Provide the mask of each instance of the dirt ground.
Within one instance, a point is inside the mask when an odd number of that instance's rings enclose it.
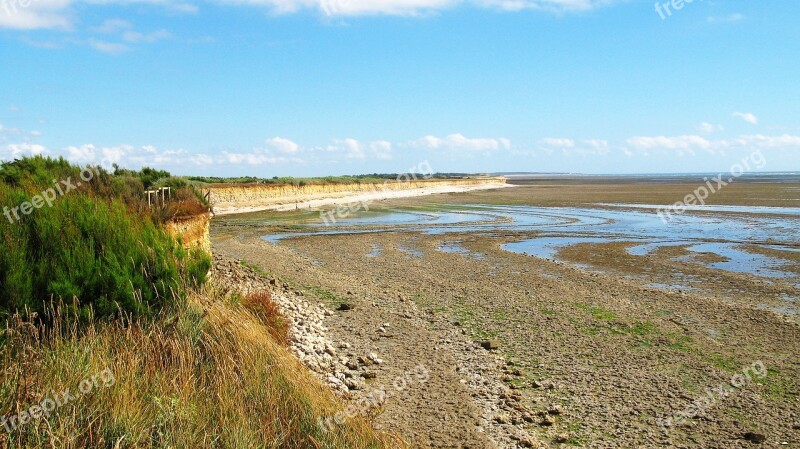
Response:
[[[326,323],[330,334],[361,352],[376,352],[384,360],[376,367],[372,387],[390,385],[419,365],[427,368],[431,379],[392,393],[375,425],[398,431],[420,447],[475,448],[505,447],[680,448],[800,447],[800,328],[797,318],[758,308],[779,293],[797,294],[796,286],[764,282],[754,276],[721,272],[694,264],[674,265],[676,247],[659,251],[645,261],[625,256],[624,244],[575,245],[559,255],[567,264],[503,251],[499,245],[522,237],[514,233],[429,235],[413,232],[311,236],[288,239],[274,246],[259,237],[314,217],[310,211],[296,214],[229,216],[212,222],[214,253],[253,264],[336,311],[345,303],[351,310],[335,312]],[[564,185],[557,189],[547,185],[392,201],[375,205],[375,209],[442,204],[498,204],[575,205],[585,202],[662,202],[674,192],[685,192],[686,186]],[[797,185],[731,187],[730,205],[748,197],[752,203],[796,206]],[[656,281],[670,283],[669,272],[689,273],[698,287],[675,292],[647,286]],[[447,253],[436,250],[440,243],[457,242],[472,253]],[[589,263],[598,270],[577,269],[572,263]],[[491,342],[500,346],[494,351],[480,346]],[[672,417],[673,426],[659,425]]]

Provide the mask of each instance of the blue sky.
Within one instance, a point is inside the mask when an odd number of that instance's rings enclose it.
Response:
[[[186,2],[163,0],[0,0],[0,159],[9,160],[27,154],[62,155],[78,163],[166,168],[178,174],[296,176],[406,171],[425,160],[437,171],[481,172],[512,171],[610,173],[720,172],[759,150],[767,160],[766,171],[800,171],[800,26],[800,1],[695,0],[678,9],[662,0],[660,15],[653,0],[233,0]]]

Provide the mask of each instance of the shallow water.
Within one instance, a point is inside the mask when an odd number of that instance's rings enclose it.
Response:
[[[796,208],[713,206],[702,208],[703,214],[688,213],[673,216],[672,220],[664,223],[657,213],[655,205],[629,205],[613,204],[600,208],[584,207],[580,208],[482,205],[438,212],[424,212],[399,210],[366,217],[355,217],[338,220],[336,230],[311,224],[305,232],[264,236],[266,240],[276,244],[282,239],[301,236],[380,232],[396,230],[407,230],[436,234],[459,233],[488,233],[502,231],[534,231],[542,233],[537,237],[503,245],[503,249],[554,260],[562,248],[580,243],[632,242],[627,253],[637,256],[645,256],[663,246],[686,246],[690,252],[718,254],[724,261],[707,263],[686,257],[686,262],[697,263],[717,269],[769,278],[791,277],[796,275],[782,269],[794,263],[786,259],[751,253],[744,250],[745,245],[753,245],[785,252],[800,252],[800,219],[786,215],[800,215],[800,209]],[[467,249],[445,245],[440,251],[461,253]],[[421,252],[412,248],[400,248],[413,257],[424,257]],[[716,216],[707,212],[720,212]]]
[[[373,258],[379,257],[383,254],[383,250],[381,245],[379,244],[374,244],[372,245],[371,246],[371,252],[366,255],[366,257]]]
[[[460,242],[447,242],[440,244],[437,248],[438,251],[446,253],[459,254],[471,257],[477,260],[483,260],[487,257],[483,254],[471,251],[468,249],[463,247]]]

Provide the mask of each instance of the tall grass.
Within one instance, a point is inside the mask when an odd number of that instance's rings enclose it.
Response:
[[[326,433],[318,424],[318,418],[334,415],[343,405],[272,336],[268,324],[239,304],[224,300],[206,288],[204,292],[191,297],[184,306],[154,321],[122,321],[96,323],[81,331],[59,310],[54,311],[54,326],[44,328],[15,317],[4,333],[6,344],[0,346],[0,411],[8,417],[42,401],[53,390],[76,389],[82,381],[105,371],[113,373],[113,385],[101,384],[89,394],[53,411],[50,415],[19,426],[9,434],[0,426],[0,448],[78,448],[95,447],[118,448],[342,448],[406,448],[401,439],[374,431],[367,420],[356,418]]]

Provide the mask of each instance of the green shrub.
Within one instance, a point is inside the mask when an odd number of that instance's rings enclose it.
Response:
[[[18,221],[0,217],[0,317],[26,309],[41,314],[53,299],[62,299],[69,304],[73,298],[78,298],[81,317],[88,317],[90,307],[98,317],[111,316],[120,311],[138,316],[151,316],[172,301],[185,297],[185,287],[202,285],[211,263],[210,258],[200,251],[186,252],[152,219],[152,213],[136,196],[141,182],[127,176],[115,177],[99,169],[92,181],[78,189],[57,197],[51,206],[44,206],[27,215],[21,214]],[[0,209],[18,207],[54,184],[53,180],[78,177],[81,169],[71,166],[61,159],[28,158],[0,166]]]

